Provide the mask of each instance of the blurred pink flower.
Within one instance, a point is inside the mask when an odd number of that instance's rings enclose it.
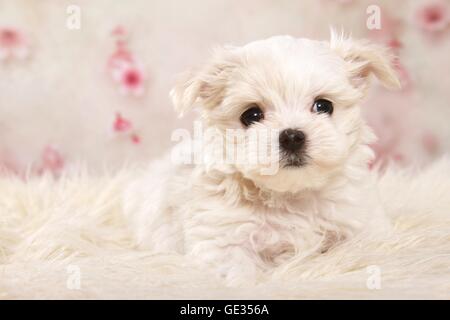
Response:
[[[141,96],[144,92],[144,86],[146,78],[144,72],[144,70],[141,65],[127,47],[127,40],[126,38],[127,34],[124,28],[119,26],[114,29],[112,33],[116,40],[115,44],[116,48],[115,51],[108,60],[107,66],[112,77],[119,85],[120,94],[127,95]]]
[[[140,144],[141,140],[141,137],[137,134],[135,133],[131,135],[131,141],[135,144]]]
[[[140,144],[141,140],[141,138],[133,129],[133,125],[131,121],[123,117],[120,113],[116,113],[116,117],[113,124],[113,131],[123,137],[129,138],[133,144]]]
[[[442,31],[447,28],[450,22],[450,10],[448,5],[445,1],[436,0],[418,8],[416,12],[415,18],[418,26],[425,31],[430,32],[437,32]]]
[[[63,168],[65,163],[64,159],[59,150],[55,147],[51,145],[47,145],[44,149],[41,156],[41,163],[37,169],[37,174],[41,175],[46,172],[50,172],[55,175],[59,174]]]
[[[127,119],[123,118],[121,114],[120,113],[116,113],[116,117],[114,122],[113,125],[113,130],[118,133],[121,132],[126,132],[132,129],[132,122]]]
[[[144,93],[144,87],[145,77],[143,69],[137,64],[124,63],[115,68],[112,72],[113,78],[120,85],[119,89],[121,94],[125,95],[129,95],[140,96]]]
[[[122,66],[122,64],[127,63],[131,64],[134,63],[134,58],[130,52],[125,48],[121,46],[119,46],[116,51],[112,54],[108,61],[108,67],[112,69],[117,68]]]
[[[17,30],[12,28],[5,27],[0,29],[0,60],[4,60],[13,57],[23,59],[27,57],[29,53],[28,46],[28,42],[25,37],[21,32]]]
[[[127,36],[127,32],[125,28],[121,25],[119,25],[115,27],[111,32],[112,35],[119,38],[123,38]]]
[[[387,46],[393,50],[396,54],[403,46],[403,43],[397,38],[392,38],[387,41]]]

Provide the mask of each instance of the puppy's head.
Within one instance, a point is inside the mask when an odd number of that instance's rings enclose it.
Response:
[[[367,164],[369,153],[365,151],[366,156],[356,154],[363,152],[360,147],[370,142],[373,136],[362,120],[358,103],[364,96],[369,84],[370,77],[374,74],[386,87],[396,87],[400,84],[391,66],[388,56],[383,49],[365,42],[356,42],[333,34],[330,41],[316,41],[280,36],[254,42],[242,47],[228,47],[217,50],[210,61],[202,68],[185,76],[171,92],[175,107],[181,114],[196,105],[201,111],[202,118],[208,128],[213,128],[222,134],[227,144],[242,147],[236,150],[246,150],[245,160],[234,163],[233,167],[261,187],[280,192],[297,192],[303,189],[319,189],[332,177],[346,168],[350,162],[363,166]],[[269,152],[271,162],[249,161],[248,153]],[[263,141],[260,134],[256,134],[257,139],[251,139],[256,133],[266,133]],[[264,170],[276,163],[276,170]],[[230,130],[236,133],[230,137]]]

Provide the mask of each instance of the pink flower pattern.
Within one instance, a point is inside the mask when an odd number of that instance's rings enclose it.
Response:
[[[112,128],[114,133],[121,136],[125,136],[130,139],[130,141],[134,144],[139,144],[141,141],[141,139],[137,132],[135,132],[133,126],[132,122],[128,119],[124,118],[120,113],[116,113],[115,120],[114,120]]]
[[[59,176],[59,175],[64,167],[65,163],[64,158],[56,146],[48,145],[42,151],[40,164],[37,166],[36,173],[39,175],[49,172],[55,176]]]
[[[119,91],[122,95],[126,96],[127,95],[142,96],[144,92],[144,86],[145,76],[142,68],[139,64],[135,63],[128,63],[122,60],[122,63],[117,65],[112,71],[112,75],[114,80],[119,84]]]
[[[111,32],[115,38],[116,36],[115,50],[108,60],[107,67],[108,68],[112,78],[118,85],[119,91],[122,95],[142,96],[145,90],[146,77],[143,66],[130,51],[127,46],[128,41],[127,34],[123,28],[124,27],[118,27]]]
[[[8,27],[0,28],[0,60],[6,60],[12,58],[25,59],[29,54],[29,46],[28,41],[23,33],[16,29]]]
[[[435,0],[431,2],[426,4],[425,4],[417,9],[415,16],[415,20],[417,25],[423,30],[432,33],[441,32],[448,28],[450,24],[450,10],[449,6],[445,1],[439,0]]]
[[[107,70],[113,81],[117,84],[118,92],[124,96],[139,97],[144,94],[148,79],[144,68],[129,48],[129,34],[123,27],[119,26],[113,30],[112,35],[114,39],[114,50],[107,62]],[[450,5],[443,0],[431,0],[418,7],[414,16],[414,23],[422,30],[430,34],[437,34],[446,31],[450,25]],[[0,27],[0,61],[5,61],[13,59],[26,59],[30,53],[30,45],[27,36],[20,30],[14,27]],[[390,160],[405,165],[408,161],[407,156],[397,149],[397,145],[401,144],[399,130],[396,124],[391,123],[382,130],[391,132],[391,139],[382,139],[382,143],[375,143],[373,147],[376,153],[376,160],[369,166],[384,167]],[[404,45],[401,39],[402,23],[399,19],[392,18],[387,12],[383,11],[382,18],[382,30],[372,30],[368,33],[372,39],[382,43],[391,48],[394,53],[398,56],[403,49]],[[57,177],[65,166],[65,159],[56,146],[48,145],[43,149],[38,162],[33,171],[39,175],[49,172]],[[112,125],[112,130],[116,135],[124,137],[134,144],[140,144],[142,139],[135,129],[132,121],[122,116],[121,113],[117,112]],[[419,142],[424,151],[432,156],[438,154],[440,148],[438,138],[430,131],[425,131]],[[395,58],[395,66],[403,86],[403,91],[411,89],[411,78],[407,69],[401,62],[399,58]],[[5,158],[0,161],[1,172],[12,172],[19,175],[23,171],[15,160]],[[335,0],[342,5],[352,4],[353,0]]]
[[[116,113],[116,117],[114,122],[113,125],[113,130],[116,132],[126,132],[130,130],[131,130],[132,126],[131,122],[128,120],[122,117],[123,116],[119,113]]]
[[[108,60],[107,67],[112,78],[118,85],[119,93],[125,96],[133,96],[138,97],[143,95],[145,90],[146,76],[142,65],[131,52],[128,48],[128,34],[122,26],[117,26],[112,32],[112,34],[115,38],[115,50]],[[113,125],[113,131],[118,135],[128,137],[133,144],[140,144],[141,138],[139,134],[133,129],[133,125],[131,121],[125,118],[117,111]]]

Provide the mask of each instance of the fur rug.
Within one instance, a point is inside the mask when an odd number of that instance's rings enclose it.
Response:
[[[48,177],[22,179],[14,177],[0,177],[0,299],[78,299],[111,298],[140,299],[156,298],[191,299],[251,299],[358,298],[366,299],[419,298],[450,299],[450,159],[442,159],[424,170],[390,170],[379,179],[380,191],[387,210],[395,225],[395,231],[382,240],[361,236],[318,256],[280,266],[254,287],[226,288],[210,273],[198,269],[181,255],[157,255],[137,249],[121,213],[120,195],[123,187],[138,175],[137,170],[127,169],[112,175],[93,176],[79,170],[67,171],[58,181]],[[379,286],[371,287],[370,282],[377,276]]]

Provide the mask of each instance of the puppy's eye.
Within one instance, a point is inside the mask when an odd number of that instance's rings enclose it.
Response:
[[[240,116],[240,120],[243,125],[247,127],[254,123],[258,122],[264,119],[264,114],[260,107],[256,104],[250,104],[245,112]]]
[[[330,116],[333,112],[333,105],[331,101],[324,99],[319,99],[315,101],[313,107],[312,106],[312,111],[316,113],[328,113]]]

